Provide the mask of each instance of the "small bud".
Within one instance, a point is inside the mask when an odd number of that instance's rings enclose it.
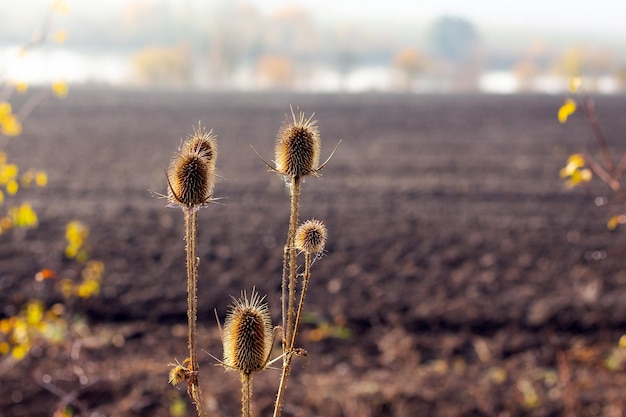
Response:
[[[278,133],[275,150],[275,156],[276,170],[281,173],[291,178],[299,178],[316,173],[318,168],[320,148],[320,138],[318,129],[314,120],[304,118],[304,114],[300,112],[297,118],[292,112],[293,122],[287,119],[281,127]]]
[[[294,245],[297,249],[307,253],[318,253],[323,251],[327,236],[327,230],[325,226],[321,221],[314,219],[308,220],[298,227],[296,232]]]
[[[273,341],[273,332],[270,314],[267,304],[262,302],[265,297],[261,297],[254,289],[249,300],[244,292],[241,298],[234,299],[224,325],[224,365],[229,369],[236,369],[247,375],[264,369],[268,361],[271,352]]]
[[[182,144],[181,150],[173,160],[167,174],[169,186],[168,199],[172,204],[192,208],[199,207],[209,202],[212,196],[215,174],[215,159],[217,155],[215,138],[212,133],[200,128],[187,141]]]

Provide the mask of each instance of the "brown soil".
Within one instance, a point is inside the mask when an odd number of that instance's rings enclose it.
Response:
[[[186,291],[182,212],[154,194],[166,192],[164,169],[180,142],[200,120],[219,136],[217,196],[225,199],[199,212],[199,344],[203,348],[200,381],[210,409],[218,416],[238,415],[239,381],[236,373],[224,373],[209,354],[221,357],[221,344],[213,309],[223,318],[231,296],[254,287],[267,295],[275,323],[279,319],[281,262],[289,205],[283,181],[267,170],[250,145],[271,161],[275,135],[290,104],[316,116],[321,130],[324,160],[340,138],[344,140],[320,179],[307,179],[303,187],[301,218],[321,218],[330,230],[326,255],[315,263],[306,309],[310,317],[300,342],[309,357],[297,359],[287,393],[286,416],[622,416],[626,411],[626,353],[618,349],[618,340],[626,330],[626,262],[623,231],[607,232],[607,207],[596,207],[594,199],[609,192],[599,184],[588,190],[566,190],[557,173],[570,154],[595,143],[580,113],[563,127],[555,118],[562,96],[449,96],[233,94],[158,93],[88,90],[74,91],[63,101],[48,99],[28,119],[23,136],[8,143],[9,157],[21,166],[47,169],[50,179],[47,188],[20,192],[39,213],[39,228],[0,235],[0,314],[11,314],[23,299],[39,297],[50,303],[60,300],[52,285],[34,282],[34,274],[45,267],[70,275],[74,264],[63,258],[65,223],[76,218],[90,226],[91,257],[104,261],[106,270],[101,294],[71,306],[89,324],[63,346],[38,345],[20,364],[0,359],[0,416],[51,416],[63,401],[70,401],[76,416],[171,416],[171,405],[184,398],[188,416],[195,414],[182,389],[167,385],[169,364],[186,356]],[[626,128],[622,97],[599,97],[596,104],[607,137],[620,141]],[[279,372],[269,369],[254,378],[254,415],[270,415]]]

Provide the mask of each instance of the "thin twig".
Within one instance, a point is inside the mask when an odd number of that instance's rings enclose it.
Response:
[[[294,327],[294,331],[292,336],[291,345],[293,347],[295,347],[296,340],[302,317],[303,306],[306,295],[308,289],[308,285],[310,277],[311,255],[309,252],[305,252],[305,267],[303,275],[303,280],[299,303],[296,317]]]
[[[581,97],[583,106],[583,110],[594,133],[604,160],[605,166],[605,170],[610,173],[614,172],[615,167],[609,146],[606,140],[603,132],[599,124],[595,110],[595,105],[592,99],[586,94],[582,94]]]

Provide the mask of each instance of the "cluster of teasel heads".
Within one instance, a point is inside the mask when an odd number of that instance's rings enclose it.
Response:
[[[276,360],[282,360],[282,367],[274,411],[274,417],[281,414],[293,356],[307,355],[304,350],[296,347],[296,339],[301,322],[303,305],[310,277],[310,268],[315,256],[323,252],[327,236],[326,226],[319,220],[309,220],[298,226],[299,199],[302,179],[307,176],[317,176],[329,159],[319,166],[320,137],[316,122],[312,117],[305,118],[303,113],[294,114],[292,109],[291,118],[286,119],[278,133],[275,149],[275,166],[264,161],[270,170],[282,176],[290,189],[291,207],[287,238],[284,250],[283,268],[281,285],[282,325],[274,328],[265,298],[253,289],[249,298],[244,291],[238,299],[234,298],[224,324],[222,337],[224,351],[222,364],[226,369],[240,372],[242,384],[242,413],[244,417],[250,416],[251,388],[252,375],[267,368]],[[216,139],[212,132],[199,126],[189,138],[183,143],[173,159],[167,172],[168,198],[170,205],[181,207],[185,213],[186,235],[188,310],[188,341],[189,355],[184,361],[173,366],[170,373],[170,383],[175,385],[186,380],[188,393],[195,405],[199,416],[207,415],[198,382],[199,370],[196,349],[197,283],[199,260],[196,256],[196,217],[198,209],[214,201],[213,192],[217,152]],[[282,353],[273,361],[271,357],[276,333],[282,335]],[[300,274],[296,257],[304,253],[304,267]]]

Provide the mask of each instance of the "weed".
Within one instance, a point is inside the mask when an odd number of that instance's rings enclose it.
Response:
[[[331,158],[319,165],[320,137],[316,122],[311,116],[307,118],[300,112],[296,115],[292,109],[291,118],[287,117],[278,133],[275,146],[275,166],[264,161],[269,170],[280,175],[290,191],[290,213],[288,222],[286,242],[284,246],[281,285],[281,326],[273,330],[268,307],[263,297],[253,289],[249,299],[244,291],[239,299],[234,298],[223,328],[224,360],[220,363],[228,370],[236,370],[241,374],[242,388],[242,416],[247,417],[251,416],[252,374],[268,368],[276,329],[282,332],[282,353],[276,360],[282,359],[282,367],[273,416],[277,417],[281,415],[293,357],[308,355],[305,350],[296,346],[298,333],[303,317],[303,307],[311,274],[311,264],[323,252],[327,237],[327,229],[320,220],[309,220],[298,226],[301,185],[305,176],[317,176]],[[170,373],[170,383],[175,384],[186,381],[188,394],[195,405],[199,416],[207,416],[198,382],[198,367],[195,343],[197,300],[197,279],[199,260],[195,255],[196,235],[196,214],[198,209],[214,201],[212,192],[215,173],[216,144],[214,136],[200,126],[183,144],[173,160],[167,173],[168,199],[171,205],[181,207],[185,213],[188,292],[189,357],[180,364],[175,364]],[[300,254],[304,254],[304,271],[300,274],[297,259]],[[298,288],[299,277],[302,282]]]

